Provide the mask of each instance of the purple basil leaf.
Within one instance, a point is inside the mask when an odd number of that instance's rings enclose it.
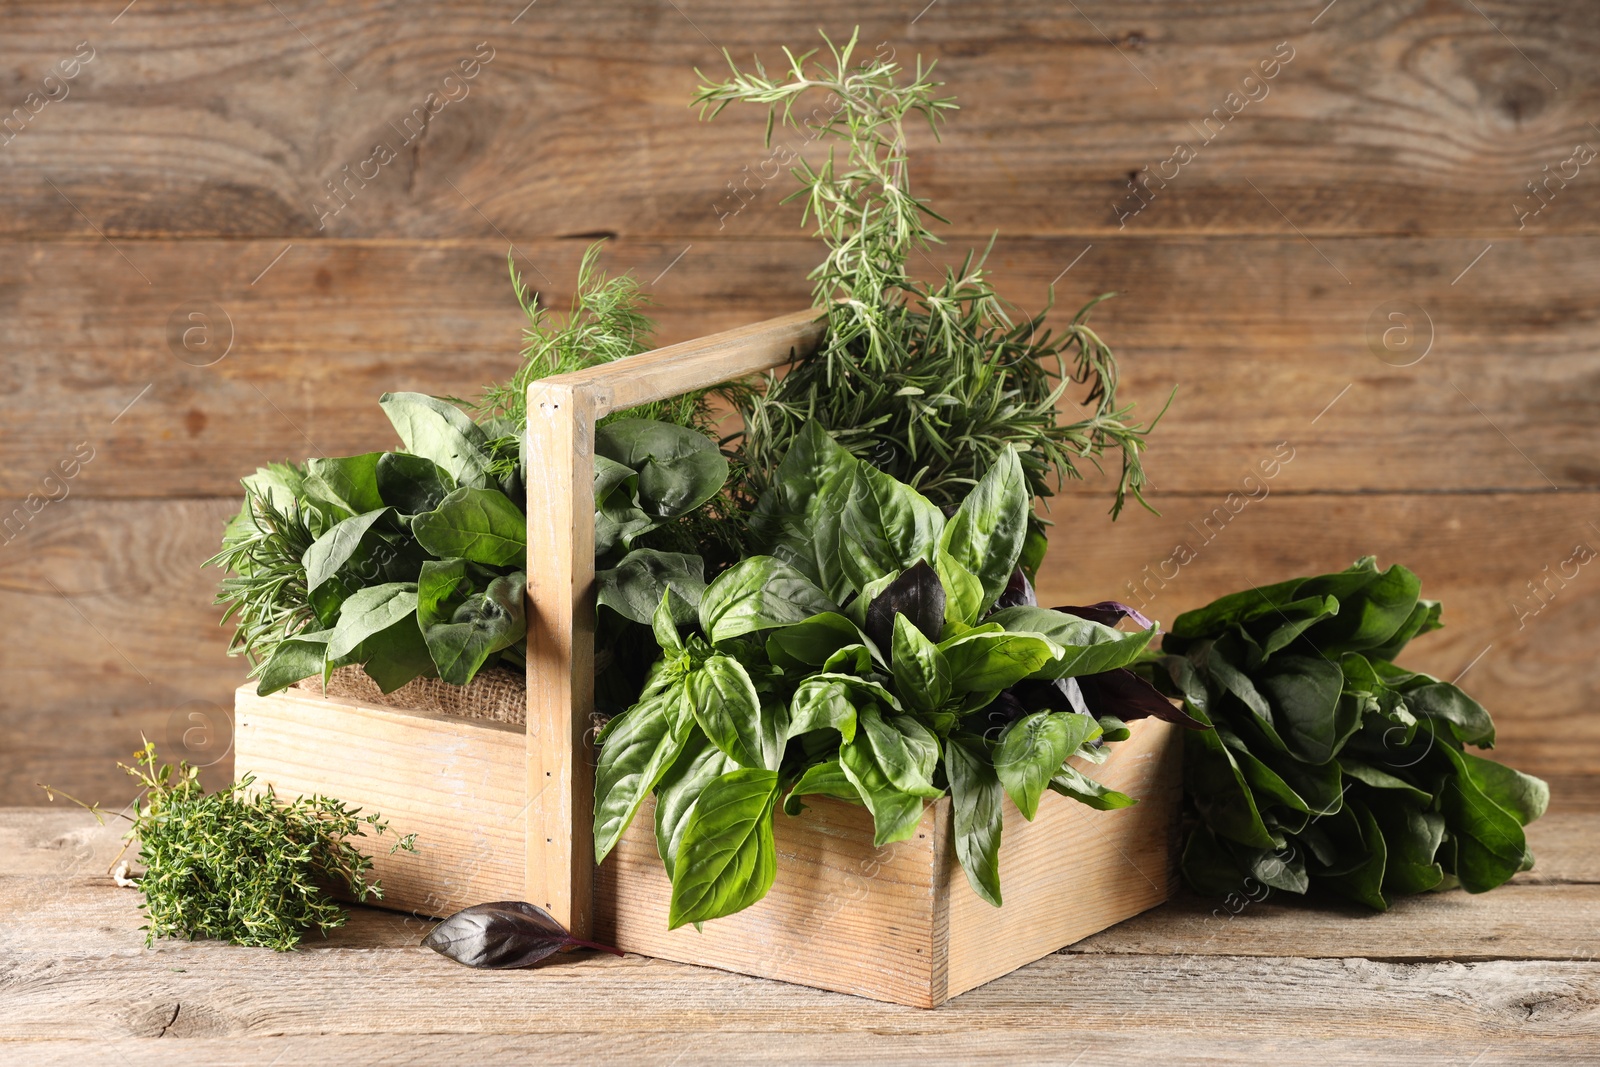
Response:
[[[1014,688],[1001,692],[984,710],[991,727],[1002,728],[1025,716],[1030,710],[1016,694]]]
[[[880,650],[889,651],[893,645],[894,617],[902,613],[931,641],[938,642],[943,627],[946,603],[945,593],[936,572],[924,561],[919,561],[881,592],[868,607],[865,618],[867,635]]]
[[[1037,606],[1038,602],[1033,587],[1024,571],[1019,566],[1013,573],[1006,586],[994,605],[994,610],[1022,606]]]
[[[1065,678],[1054,680],[1027,679],[1011,687],[1007,692],[1015,698],[1027,712],[1045,710],[1075,712],[1086,715],[1091,715],[1091,709],[1086,702],[1076,678]]]
[[[1130,619],[1145,629],[1151,629],[1156,625],[1135,608],[1117,601],[1104,601],[1092,605],[1059,607],[1054,610],[1074,615],[1081,618],[1113,627],[1124,618]]]
[[[511,969],[533,966],[559,950],[569,947],[587,947],[622,955],[618,950],[571,937],[564,927],[541,908],[521,901],[504,901],[476,905],[458,912],[440,922],[424,939],[422,944],[459,963],[476,968]]]
[[[1200,730],[1206,727],[1174,705],[1150,683],[1130,670],[1120,668],[1112,671],[1076,678],[1090,709],[1095,716],[1110,715],[1126,721],[1150,717]]]

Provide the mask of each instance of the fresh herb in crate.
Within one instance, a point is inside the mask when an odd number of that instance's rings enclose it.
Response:
[[[768,146],[776,124],[844,145],[846,158],[813,165],[803,159],[791,170],[802,187],[787,199],[798,200],[829,254],[812,273],[816,303],[827,308],[828,331],[820,350],[750,396],[742,407],[746,498],[753,501],[765,491],[789,444],[807,421],[819,420],[847,450],[912,486],[940,507],[955,507],[1008,448],[1018,452],[1031,496],[1048,497],[1064,478],[1081,478],[1080,461],[1098,464],[1108,449],[1121,455],[1113,515],[1130,495],[1142,502],[1145,477],[1140,455],[1148,428],[1130,420],[1132,405],[1119,400],[1116,358],[1087,321],[1093,300],[1056,336],[1044,324],[1050,309],[1015,317],[988,280],[984,255],[969,254],[935,284],[912,276],[940,240],[930,226],[943,218],[911,191],[908,127],[925,122],[936,139],[945,113],[955,108],[920,60],[908,80],[899,64],[874,57],[855,63],[856,34],[840,49],[824,35],[827,62],[786,52],[787,69],[771,75],[761,63],[744,72],[729,58],[730,75],[719,81],[703,78],[695,102],[709,119],[735,101],[766,107]],[[1073,385],[1085,388],[1086,414],[1064,421],[1057,408]],[[1043,552],[1043,533],[1036,522],[1025,561],[1031,573]],[[799,101],[809,94],[827,101],[804,117]]]
[[[386,393],[379,402],[402,440],[400,450],[269,466],[244,479],[246,502],[226,528],[222,551],[209,562],[231,571],[217,598],[237,624],[231,651],[251,658],[262,695],[346,665],[360,665],[387,693],[420,676],[464,685],[489,664],[522,665],[526,530],[521,444],[526,387],[532,380],[631,355],[650,347],[651,324],[633,278],[610,278],[597,268],[598,243],[585,253],[570,313],[559,323],[532,299],[513,270],[519,301],[530,318],[522,366],[509,383],[489,388],[475,405],[413,393]],[[683,527],[683,520],[722,492],[730,467],[707,432],[713,422],[705,392],[608,417],[596,432],[597,564],[604,575],[618,568],[666,567],[671,578],[704,583],[700,550],[736,557],[738,545],[702,519]],[[629,641],[627,613],[605,620],[601,653]],[[637,691],[636,680],[621,670],[601,692],[626,705]]]
[[[952,794],[956,852],[975,891],[998,907],[1002,796],[1031,820],[1047,788],[1098,808],[1124,807],[1134,799],[1104,788],[1067,760],[1103,758],[1102,742],[1128,737],[1123,720],[1153,714],[1179,719],[1171,704],[1126,671],[1150,642],[1155,628],[1126,633],[1077,614],[1127,614],[1112,608],[1050,610],[1037,607],[1019,567],[1032,507],[1017,452],[1007,447],[949,518],[926,496],[847,452],[814,421],[792,443],[755,515],[772,554],[746,558],[700,590],[662,592],[652,622],[661,652],[639,703],[604,727],[597,770],[594,833],[597,863],[605,858],[653,790],[658,850],[673,884],[670,919],[673,927],[732,914],[764,897],[775,876],[773,821],[780,802],[788,815],[798,814],[805,796],[825,795],[867,805],[873,816],[877,846],[911,837],[929,799]]]
[[[389,834],[388,825],[376,814],[364,815],[340,801],[321,796],[279,802],[270,787],[255,793],[251,776],[208,795],[200,784],[196,767],[161,763],[152,743],[146,742],[131,765],[119,764],[141,784],[142,796],[135,800],[127,837],[145,871],[137,878],[147,919],[147,945],[159,938],[212,939],[285,951],[294,949],[309,931],[322,933],[346,923],[346,912],[329,892],[339,888],[359,902],[383,896],[380,883],[368,877],[373,863],[352,841],[356,838]],[[415,851],[414,834],[399,838],[389,851]],[[84,805],[101,818],[99,806]]]
[[[1260,889],[1302,894],[1320,887],[1382,911],[1398,896],[1459,885],[1470,892],[1487,892],[1533,864],[1522,827],[1544,813],[1549,795],[1545,782],[1465,750],[1494,746],[1494,726],[1487,711],[1457,686],[1394,664],[1411,639],[1440,627],[1440,604],[1422,599],[1416,574],[1398,564],[1382,570],[1367,556],[1345,571],[1291,580],[1238,593],[1178,617],[1153,663],[1142,668],[1212,729],[1188,733],[1185,774],[1190,805],[1198,820],[1184,851],[1183,872],[1196,890],[1217,895]]]

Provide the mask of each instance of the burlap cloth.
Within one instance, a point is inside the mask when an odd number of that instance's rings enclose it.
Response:
[[[439,712],[468,718],[522,725],[526,722],[527,690],[522,672],[494,666],[482,671],[466,686],[455,686],[437,679],[418,678],[389,694],[384,694],[379,687],[360,667],[351,666],[335,670],[327,684],[325,695],[357,700],[369,704],[411,710]],[[296,683],[296,688],[320,695],[324,694],[321,679],[313,677]]]

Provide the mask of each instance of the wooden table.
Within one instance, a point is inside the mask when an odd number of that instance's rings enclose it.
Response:
[[[1600,778],[1557,781],[1552,813],[1530,830],[1539,866],[1503,889],[1475,898],[1458,891],[1406,900],[1381,916],[1333,905],[1251,903],[1235,914],[1186,896],[927,1012],[638,957],[571,955],[529,972],[471,972],[417,945],[428,924],[397,914],[359,907],[347,927],[290,955],[203,942],[144,945],[136,890],[115,888],[107,873],[120,833],[71,808],[0,810],[0,1063],[35,1065],[396,1063],[861,1063],[923,1067],[936,1062],[1106,1064],[1143,1062],[1360,1064],[1600,1063]]]

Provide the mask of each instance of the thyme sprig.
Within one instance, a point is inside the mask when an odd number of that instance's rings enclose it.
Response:
[[[341,801],[319,795],[280,802],[269,785],[256,793],[252,775],[208,795],[198,781],[198,769],[185,763],[162,764],[152,743],[146,741],[131,764],[118,764],[141,785],[141,795],[132,805],[127,841],[138,846],[138,858],[145,868],[137,883],[145,899],[147,946],[159,938],[212,939],[285,951],[295,948],[310,930],[322,933],[346,923],[346,912],[330,891],[341,889],[357,902],[383,896],[379,881],[369,876],[373,863],[350,839],[391,832],[377,813],[365,815]],[[415,834],[399,838],[389,851],[415,851]],[[63,797],[86,807],[103,823],[103,810],[62,793]],[[59,792],[45,787],[51,799]]]

